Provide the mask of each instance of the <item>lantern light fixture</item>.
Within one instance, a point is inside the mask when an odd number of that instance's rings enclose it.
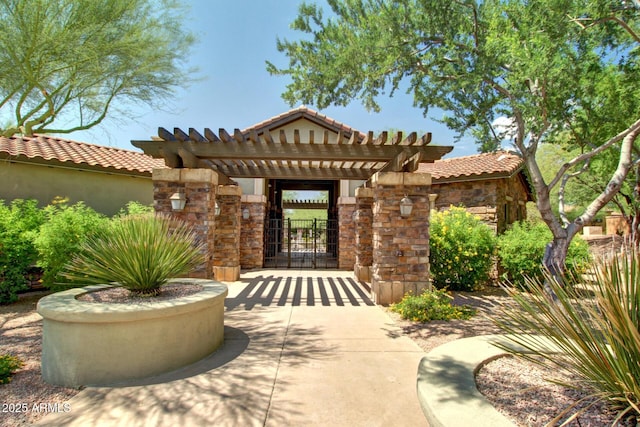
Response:
[[[248,208],[246,207],[245,207],[242,212],[242,217],[244,220],[248,220],[250,217],[250,212]]]
[[[409,197],[405,194],[405,195],[400,201],[400,213],[401,217],[406,218],[410,216],[412,212],[413,208],[413,203]]]
[[[216,201],[215,200],[214,211],[216,217],[220,215],[221,211],[221,207],[219,203]]]
[[[186,203],[186,196],[184,192],[180,191],[173,193],[170,197],[170,199],[172,210],[176,212],[180,212],[184,210]]]

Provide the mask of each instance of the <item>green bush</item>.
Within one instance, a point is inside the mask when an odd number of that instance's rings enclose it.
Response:
[[[405,295],[401,301],[390,306],[391,310],[401,315],[402,319],[425,323],[434,320],[468,319],[475,314],[475,310],[466,306],[455,306],[451,304],[451,298],[444,289],[434,289],[432,290],[426,290],[420,295],[413,295],[409,294]]]
[[[11,382],[12,376],[15,372],[24,366],[24,363],[18,358],[13,356],[7,355],[0,355],[0,384],[6,384]]]
[[[59,274],[63,266],[70,261],[73,256],[79,252],[81,246],[87,238],[104,230],[109,227],[109,220],[105,216],[86,206],[82,201],[70,206],[63,201],[59,203],[53,203],[44,209],[46,221],[40,228],[39,233],[35,240],[35,244],[39,255],[38,264],[44,271],[42,280],[44,286],[54,289],[61,289],[64,279]]]
[[[593,293],[593,297],[586,295],[575,286],[576,281],[568,279],[563,283],[558,283],[549,274],[543,274],[542,278],[527,279],[528,292],[519,291],[516,287],[505,288],[516,303],[516,308],[506,303],[497,310],[496,322],[507,335],[508,342],[524,347],[527,351],[515,350],[511,345],[504,343],[500,346],[509,352],[555,371],[569,371],[574,380],[551,379],[567,387],[579,389],[588,393],[584,401],[603,401],[618,411],[620,418],[632,415],[638,420],[640,416],[640,303],[640,256],[636,251],[605,262],[601,261],[591,269],[596,281],[589,289]],[[550,298],[544,287],[545,278],[551,291],[558,298]],[[571,411],[570,406],[562,416]]]
[[[513,224],[510,229],[498,238],[498,253],[500,264],[504,271],[503,277],[518,286],[525,286],[525,276],[540,280],[542,276],[542,262],[546,245],[552,241],[552,234],[544,222],[532,222],[526,221]],[[590,255],[587,243],[579,237],[575,237],[571,242],[566,260],[567,273],[575,275],[584,272],[590,261]]]
[[[431,218],[430,245],[430,254],[431,276],[435,287],[456,290],[473,290],[488,281],[490,270],[493,264],[493,256],[496,241],[493,231],[476,217],[459,207],[452,207],[448,210],[434,213]]]
[[[30,267],[36,262],[38,254],[33,241],[38,229],[44,220],[43,212],[37,207],[37,200],[14,200],[9,207],[0,202],[0,304],[7,304],[13,302],[17,299],[17,292],[27,289],[25,277]]]
[[[187,272],[192,268],[203,262],[202,247],[195,244],[195,235],[185,224],[162,217],[146,214],[115,219],[112,227],[87,239],[79,253],[65,266],[63,276],[69,281],[81,284],[101,284],[115,282],[135,293],[142,295],[155,295],[167,280]]]
[[[115,217],[123,217],[131,215],[149,214],[154,213],[154,208],[150,205],[145,205],[139,202],[135,201],[129,201],[125,207],[121,208]]]

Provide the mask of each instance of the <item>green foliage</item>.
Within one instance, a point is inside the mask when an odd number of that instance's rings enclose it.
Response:
[[[18,358],[14,356],[6,355],[0,355],[0,384],[8,384],[12,379],[12,375],[18,370],[24,366],[23,361]]]
[[[187,57],[194,38],[184,24],[183,7],[175,0],[10,0],[0,2],[0,25],[4,30],[0,35],[0,116],[14,118],[14,122],[2,131],[5,137],[17,133],[65,133],[89,128],[101,122],[115,104],[144,103],[154,106],[173,93],[176,87],[183,87],[189,80],[189,73],[181,62]],[[127,109],[121,107],[121,115]],[[55,127],[57,121],[63,127]]]
[[[82,245],[87,238],[108,228],[109,224],[108,218],[88,207],[82,202],[69,206],[63,201],[49,205],[44,210],[46,221],[40,228],[39,234],[35,239],[35,245],[39,253],[38,265],[44,269],[42,280],[44,286],[54,289],[60,289],[64,279],[58,276],[62,268],[74,255],[78,253]]]
[[[473,290],[488,281],[496,242],[493,231],[478,219],[463,208],[452,206],[449,210],[434,213],[431,218],[430,227],[430,265],[433,284],[438,288],[448,288],[454,290]]]
[[[0,200],[0,304],[5,304],[13,302],[17,299],[17,292],[26,289],[26,281],[25,277],[30,267],[37,261],[37,253],[33,240],[38,229],[44,220],[43,212],[37,207],[37,200],[23,200],[15,199],[10,206],[5,206]]]
[[[112,227],[87,239],[80,251],[65,267],[63,276],[69,281],[80,284],[102,284],[116,282],[131,291],[143,295],[152,295],[157,293],[162,285],[169,279],[187,272],[192,268],[203,262],[202,248],[194,243],[196,238],[192,231],[184,224],[165,218],[147,214],[116,219]]]
[[[149,214],[154,212],[153,206],[149,205],[145,205],[139,202],[135,201],[131,201],[126,204],[126,206],[120,209],[116,216],[121,217],[132,215]]]
[[[525,348],[526,352],[515,350],[509,343],[502,343],[501,347],[512,353],[549,368],[553,371],[566,370],[578,379],[569,382],[553,379],[565,386],[587,391],[591,402],[604,401],[619,412],[619,417],[631,415],[640,420],[640,295],[640,255],[635,251],[600,263],[591,268],[596,281],[588,288],[593,297],[581,293],[573,280],[560,284],[547,274],[541,280],[527,279],[529,292],[521,292],[514,288],[505,288],[517,304],[515,308],[506,304],[499,309],[496,322],[507,334],[507,341]],[[543,285],[544,278],[557,299],[550,298]]]
[[[435,289],[431,290],[425,290],[422,294],[417,296],[409,294],[405,295],[401,301],[390,306],[391,310],[401,315],[403,319],[424,323],[433,320],[441,320],[468,319],[475,314],[475,309],[465,306],[455,306],[451,304],[451,298],[444,289]]]
[[[525,286],[525,277],[531,277],[541,281],[542,275],[542,262],[546,246],[552,239],[551,233],[544,223],[540,222],[525,221],[512,224],[510,228],[498,238],[498,253],[500,264],[504,271],[504,278],[519,286]],[[571,241],[566,260],[566,273],[574,275],[583,273],[589,264],[591,257],[587,243],[580,238]]]

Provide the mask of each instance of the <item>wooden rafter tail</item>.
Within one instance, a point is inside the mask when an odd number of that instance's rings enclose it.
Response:
[[[204,135],[207,140],[211,142],[220,142],[220,138],[209,128],[205,128],[204,133]]]
[[[419,167],[420,163],[424,157],[424,153],[422,151],[418,151],[418,152],[412,155],[405,163],[403,170],[405,172],[415,172]]]
[[[335,143],[339,145],[342,145],[343,137],[343,131],[339,130],[341,131],[338,131],[336,137],[336,141]]]
[[[193,128],[189,128],[189,137],[191,141],[198,143],[207,143],[208,141],[205,137],[200,134],[197,130]]]
[[[178,153],[174,151],[167,147],[164,147],[159,149],[160,154],[164,159],[166,167],[173,168],[182,168],[183,166],[182,161]]]
[[[294,129],[294,144],[300,144],[300,133],[299,129]]]
[[[169,132],[166,128],[160,127],[158,129],[158,135],[162,140],[167,141],[176,141],[176,138],[173,133]]]
[[[246,139],[244,135],[238,128],[235,128],[234,131],[234,138],[238,143],[242,143],[246,142]]]
[[[382,131],[378,137],[373,141],[373,145],[384,145],[386,142],[388,138],[388,132],[386,131]]]
[[[181,159],[182,159],[182,163],[183,167],[188,168],[194,169],[198,168],[203,165],[199,158],[185,148],[178,148],[177,152]]]
[[[189,141],[189,135],[179,128],[174,128],[174,135],[176,139],[182,142]]]
[[[372,131],[368,131],[364,138],[360,141],[360,144],[365,145],[367,144],[371,144],[374,140],[374,132]]]
[[[358,140],[358,135],[356,131],[353,131],[348,141],[348,144],[352,145],[353,144]]]
[[[401,131],[397,131],[395,135],[393,137],[390,145],[396,145],[400,144],[402,140],[403,132]]]
[[[315,143],[314,138],[314,130],[309,130],[309,144],[313,144]]]
[[[263,133],[263,137],[266,143],[269,144],[274,144],[274,141],[272,136],[269,130],[265,130]]]
[[[279,139],[281,144],[287,144],[288,142],[285,130],[284,129],[280,129],[279,134]]]
[[[329,131],[327,130],[325,130],[323,134],[323,145],[327,145],[329,141]]]
[[[415,132],[411,132],[400,144],[400,145],[405,146],[410,146],[415,144],[417,140],[417,133]]]
[[[260,138],[258,134],[255,130],[251,130],[249,133],[248,138],[252,143],[260,143]]]
[[[420,141],[418,145],[428,145],[432,140],[432,133],[430,132],[426,133],[420,138]]]
[[[219,135],[221,140],[225,143],[230,143],[234,140],[233,139],[229,133],[223,128],[220,128],[219,131]]]

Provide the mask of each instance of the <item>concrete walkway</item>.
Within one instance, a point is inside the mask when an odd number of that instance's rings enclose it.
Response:
[[[208,358],[177,372],[121,387],[107,388],[87,388],[70,401],[70,412],[47,415],[38,425],[59,426],[384,426],[427,426],[416,395],[416,372],[424,352],[397,328],[383,310],[372,303],[366,291],[354,281],[352,273],[332,271],[259,270],[243,274],[239,282],[228,283],[229,295],[226,301],[224,346]]]

